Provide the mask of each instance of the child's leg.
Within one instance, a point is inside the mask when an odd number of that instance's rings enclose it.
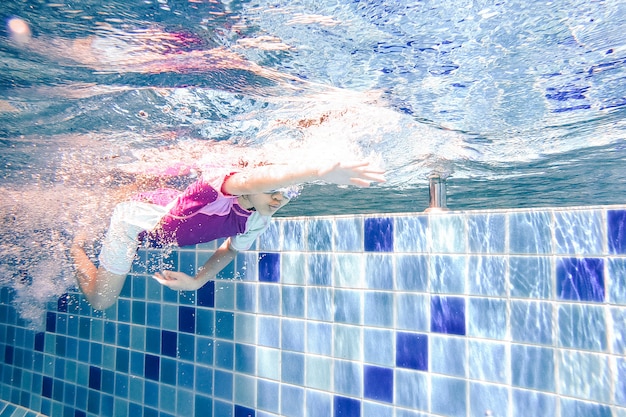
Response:
[[[123,287],[126,275],[112,273],[103,268],[97,268],[89,258],[82,247],[83,243],[80,239],[76,239],[73,244],[70,252],[74,260],[76,266],[79,286],[90,304],[94,309],[101,310],[105,310],[116,302],[117,298]]]

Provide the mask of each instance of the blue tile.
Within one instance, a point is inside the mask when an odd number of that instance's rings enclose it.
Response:
[[[193,361],[195,357],[195,338],[193,335],[181,333],[177,335],[178,342],[177,347],[177,357],[183,360]]]
[[[464,294],[466,290],[465,285],[468,266],[468,257],[456,255],[436,255],[431,257],[430,272],[431,270],[430,281],[430,291],[437,293],[447,293]]]
[[[603,302],[605,297],[604,278],[604,260],[599,258],[562,258],[557,261],[556,275],[557,285],[557,293],[560,299],[582,301]]]
[[[553,306],[550,302],[528,301],[511,301],[511,336],[513,341],[550,345],[553,343]]]
[[[213,409],[213,402],[211,398],[201,395],[196,394],[194,402],[194,417],[213,417],[211,410]],[[255,417],[253,413],[250,417]],[[246,415],[241,415],[243,417]],[[223,415],[227,416],[226,414]]]
[[[598,351],[603,352],[607,350],[607,328],[605,314],[605,310],[603,306],[572,304],[561,304],[558,309],[558,324],[559,344],[564,347]]]
[[[496,253],[500,254],[505,252],[505,241],[506,237],[505,228],[505,216],[502,214],[470,214],[468,217],[468,240],[470,253],[487,253],[491,254]]]
[[[259,345],[273,347],[277,348],[280,347],[280,327],[281,329],[280,319],[276,317],[264,317],[260,316],[258,320],[258,341]]]
[[[493,342],[469,341],[469,377],[472,379],[506,384],[509,381],[510,361],[506,342],[499,343]]]
[[[466,335],[465,322],[465,300],[460,297],[454,297],[432,296],[431,301],[431,332],[450,334],[461,335]]]
[[[467,381],[462,379],[452,378],[447,377],[433,376],[431,379],[431,409],[433,413],[453,417],[463,417],[467,415],[468,404],[466,399],[467,395]]]
[[[304,355],[299,353],[294,353],[285,351],[281,351],[281,362],[282,366],[281,371],[281,380],[284,382],[299,385],[303,385],[304,379]]]
[[[264,284],[258,286],[258,291],[259,295],[258,306],[259,313],[267,314],[276,315],[280,314],[281,308],[281,287],[277,285],[271,284]]]
[[[197,268],[196,265],[196,252],[186,251],[179,251],[179,267],[178,271],[185,273],[190,276],[195,276]]]
[[[150,328],[145,329],[146,334],[145,339],[145,350],[150,353],[160,354],[161,350],[161,333],[158,329]]]
[[[41,394],[43,397],[52,398],[53,379],[47,376],[43,377]]]
[[[366,218],[364,226],[364,247],[366,252],[392,252],[394,247],[393,240],[394,235],[393,228],[393,218]]]
[[[235,411],[234,417],[255,417],[255,410],[238,405],[234,405],[234,413]]]
[[[365,281],[367,288],[373,289],[392,290],[394,285],[393,278],[393,262],[392,264],[393,257],[389,255],[367,254],[365,258]]]
[[[235,314],[230,312],[224,311],[215,311],[215,336],[222,339],[226,339],[233,340],[235,336]]]
[[[306,390],[306,413],[307,417],[328,417],[332,415],[331,410],[331,396],[327,393],[318,391],[310,390]]]
[[[547,254],[552,252],[552,237],[550,219],[550,212],[534,211],[532,212],[514,212],[508,214],[509,222],[509,247],[511,253],[522,254]]]
[[[221,368],[229,370],[234,370],[234,347],[233,343],[221,341],[216,341],[215,346],[215,365]]]
[[[308,232],[307,239],[309,251],[318,252],[322,251],[324,252],[328,252],[332,251],[332,244],[333,222],[328,219],[313,219],[308,222]]]
[[[282,339],[281,346],[283,350],[295,351],[300,352],[304,352],[305,340],[305,322],[301,320],[297,320],[281,319],[281,329]]]
[[[333,402],[334,408],[334,417],[361,417],[361,402],[356,399],[339,396],[334,396]]]
[[[333,290],[331,288],[319,287],[307,287],[307,309],[306,316],[310,320],[332,321],[334,316],[333,312],[334,308]]]
[[[195,333],[195,328],[196,314],[195,316],[196,309],[192,307],[180,306],[178,316],[178,330],[182,332],[191,333]]]
[[[364,397],[378,401],[393,402],[393,369],[366,365],[364,367]]]
[[[161,333],[161,354],[166,356],[175,357],[177,356],[177,349],[178,345],[177,340],[177,334],[178,333],[164,330]]]
[[[614,254],[626,254],[626,210],[607,210],[608,243],[609,253]]]
[[[557,415],[556,408],[557,410],[557,404],[556,396],[545,393],[523,390],[513,390],[512,403],[513,416],[539,416],[543,415],[548,416],[553,416]]]
[[[196,334],[204,336],[214,336],[214,318],[215,314],[214,310],[204,309],[197,309],[196,314],[197,314],[196,323]]]
[[[189,363],[181,362],[177,362],[177,387],[191,390],[194,386],[195,380],[194,382],[195,365]],[[215,373],[216,387],[217,387],[217,370]]]
[[[195,366],[195,388],[196,392],[203,394],[209,395],[213,395],[213,369],[208,367],[200,366]]]
[[[213,308],[215,304],[215,281],[209,281],[203,286],[197,290],[196,295],[197,305],[201,307],[206,307]]]
[[[562,416],[575,417],[613,417],[614,415],[610,406],[607,405],[591,403],[564,398],[560,398],[561,414]]]
[[[145,378],[155,381],[159,381],[160,375],[160,358],[154,355],[146,354],[144,361],[144,374]]]
[[[511,348],[511,372],[512,384],[518,387],[534,389],[541,391],[554,392],[556,384],[554,371],[555,367],[554,349],[539,347],[513,344]]]
[[[274,413],[278,413],[279,409],[279,384],[275,382],[259,379],[257,382],[257,407],[262,410],[269,411]]]
[[[306,246],[304,236],[305,235],[304,230],[305,223],[299,220],[283,220],[281,223],[283,230],[283,245],[282,250],[289,251],[302,251],[306,249]]]
[[[260,253],[259,258],[258,265],[259,281],[264,282],[271,282],[275,283],[280,282],[280,253]]]
[[[310,254],[308,257],[308,285],[328,286],[331,284],[332,268],[331,259],[329,255],[323,254]]]
[[[615,385],[614,402],[620,406],[625,407],[626,405],[626,358],[622,357],[616,359],[616,370],[615,374],[613,378],[613,382]]]
[[[360,363],[353,361],[349,361],[335,360],[333,372],[334,376],[333,380],[334,386],[334,392],[355,397],[362,397],[364,384],[363,379],[363,368]]]
[[[428,337],[422,334],[408,333],[404,333],[398,332],[396,336],[396,366],[398,367],[426,371],[428,370]]]
[[[509,268],[511,292],[511,296],[516,297],[547,299],[552,298],[553,286],[553,279],[551,258],[545,257],[521,257],[511,256],[509,259]]]
[[[488,256],[472,256],[469,258],[468,279],[468,292],[471,294],[493,296],[505,296],[507,288],[505,279],[507,266],[506,259],[502,257]]]
[[[99,367],[91,366],[89,368],[89,388],[92,389],[96,390],[100,390],[101,386],[101,370]]]
[[[378,292],[365,292],[364,299],[364,324],[369,326],[392,327],[393,323],[393,294],[391,293]]]
[[[334,317],[335,322],[355,324],[361,324],[361,320],[363,315],[362,296],[362,292],[349,290],[340,290],[336,289],[334,295],[335,312]]]
[[[335,219],[335,230],[333,236],[335,251],[342,252],[357,252],[363,250],[363,222],[361,218],[351,218],[347,219]]]
[[[217,369],[214,372],[215,385],[214,394],[216,397],[227,400],[232,400],[233,396],[233,372],[227,372]]]
[[[305,400],[304,388],[283,384],[281,387],[281,409],[282,415],[292,417],[303,417],[304,409],[303,405]]]
[[[257,302],[257,298],[256,285],[251,283],[246,282],[236,283],[236,306],[237,310],[241,311],[256,312]]]
[[[282,307],[283,315],[290,317],[304,317],[305,313],[305,304],[304,302],[305,298],[304,294],[305,292],[305,288],[301,286],[286,286],[282,288]]]
[[[428,287],[428,257],[420,255],[395,255],[396,269],[396,287],[399,290],[414,291],[425,291]]]
[[[254,374],[256,367],[256,347],[249,345],[241,344],[237,343],[239,344],[235,344],[235,370],[238,372],[250,374]]]

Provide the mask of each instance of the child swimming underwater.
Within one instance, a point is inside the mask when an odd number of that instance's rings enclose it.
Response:
[[[85,240],[81,235],[76,238],[70,251],[76,267],[79,285],[92,307],[99,310],[105,309],[116,303],[140,243],[153,247],[194,245],[222,238],[228,238],[197,272],[194,277],[175,271],[162,271],[155,274],[155,280],[174,290],[197,290],[211,280],[234,259],[238,252],[249,249],[257,237],[268,228],[272,216],[299,193],[299,184],[318,181],[342,185],[369,186],[371,182],[384,182],[384,171],[374,168],[369,162],[343,163],[329,163],[264,165],[246,169],[231,169],[221,172],[206,173],[181,193],[171,190],[163,189],[137,195],[130,201],[122,202],[116,206],[99,257],[99,268],[94,265],[83,248]]]

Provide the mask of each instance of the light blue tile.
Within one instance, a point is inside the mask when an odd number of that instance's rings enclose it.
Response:
[[[258,284],[258,294],[259,298],[258,303],[258,312],[264,314],[279,315],[281,310],[281,287],[276,284]]]
[[[505,232],[505,223],[506,217],[502,214],[496,214],[488,213],[486,214],[472,214],[468,215],[468,235],[469,251],[473,253],[478,253],[491,254],[498,253],[500,254],[505,252],[506,233]]]
[[[256,378],[251,377],[237,374],[235,374],[235,384],[234,399],[237,404],[252,408],[256,406],[257,391],[256,390]]]
[[[236,258],[235,279],[246,281],[257,281],[258,273],[258,254],[255,252],[239,252]]]
[[[353,218],[339,218],[334,220],[335,226],[333,233],[333,240],[335,251],[342,252],[358,252],[363,250],[364,245],[363,232],[364,234],[363,218],[359,217]]]
[[[492,256],[472,256],[469,258],[468,279],[468,290],[469,294],[490,296],[506,296],[507,283],[506,278],[506,272],[508,265],[505,258]]]
[[[179,315],[178,314],[179,310],[177,305],[163,304],[161,307],[162,327],[163,329],[175,331],[178,330],[178,319]]]
[[[333,360],[329,358],[311,355],[307,355],[305,358],[305,373],[306,377],[305,382],[307,387],[309,387],[326,391],[331,391],[332,387],[332,380]]]
[[[598,351],[607,351],[607,339],[605,315],[604,307],[592,305],[566,304],[560,304],[558,310],[558,323],[559,345],[568,348],[575,348]]]
[[[278,380],[280,379],[281,367],[280,350],[276,349],[258,347],[257,350],[257,377]]]
[[[615,372],[613,376],[613,381],[615,388],[614,398],[614,402],[620,406],[626,407],[626,357],[616,358]]]
[[[430,335],[429,340],[429,348],[430,366],[429,370],[436,373],[453,376],[467,377],[467,366],[466,362],[467,352],[466,340],[463,338],[458,338],[447,336]]]
[[[254,346],[240,343],[236,343],[235,346],[235,369],[237,372],[249,374],[254,374],[256,370],[256,350]]]
[[[361,324],[363,316],[363,294],[361,291],[345,290],[336,289],[334,293],[334,301],[335,311],[334,318],[335,322],[351,324]]]
[[[283,350],[300,352],[304,352],[305,342],[305,321],[301,320],[285,319],[285,318],[281,320],[281,329],[282,341],[281,346]]]
[[[300,220],[285,220],[281,222],[283,230],[283,238],[282,249],[286,251],[302,251],[306,249],[305,230],[305,223]]]
[[[394,255],[396,272],[395,283],[397,290],[412,291],[426,291],[428,287],[429,270],[428,265],[428,257],[424,255]]]
[[[257,294],[257,287],[256,283],[241,282],[236,284],[236,304],[237,310],[244,311],[252,312],[256,312],[258,295]]]
[[[331,396],[327,393],[313,390],[306,390],[306,405],[307,417],[326,417],[331,416],[331,404],[332,400]]]
[[[559,381],[558,385],[559,393],[563,395],[585,400],[589,400],[602,403],[609,403],[611,399],[612,374],[608,356],[599,354],[567,350],[560,350],[559,370],[558,375]]]
[[[282,288],[282,311],[284,316],[291,317],[304,317],[305,313],[305,288],[301,286],[294,286],[284,285]]]
[[[368,326],[389,327],[393,326],[393,293],[375,292],[367,291],[364,295],[364,324]]]
[[[468,331],[468,335],[471,336],[502,340],[508,337],[507,320],[507,303],[505,299],[482,298],[469,298]]]
[[[398,293],[396,296],[397,320],[396,328],[405,330],[426,331],[429,329],[430,321],[430,299],[427,295],[417,294]]]
[[[307,284],[312,285],[327,286],[331,285],[332,279],[332,272],[333,264],[331,255],[327,254],[311,254],[307,257],[308,263],[308,275]]]
[[[604,224],[601,210],[560,210],[554,212],[554,232],[556,244],[555,247],[556,254],[568,254],[575,255],[579,254],[592,255],[602,254],[603,250],[603,243],[606,239],[604,231]]]
[[[549,394],[533,391],[512,389],[512,416],[557,416],[557,401],[556,396]]]
[[[365,284],[367,288],[374,289],[389,290],[393,289],[394,282],[393,281],[393,259],[392,255],[384,254],[383,255],[377,254],[365,254]]]
[[[509,408],[509,389],[502,386],[474,382],[470,382],[470,415],[475,416],[507,416]]]
[[[258,409],[276,413],[278,413],[280,408],[279,397],[279,391],[280,387],[278,383],[272,381],[268,381],[260,379],[257,382],[257,407]]]
[[[218,340],[215,343],[214,353],[215,351],[215,366],[227,370],[233,370],[234,368],[235,357],[234,354],[234,343]],[[196,354],[200,354],[199,350]]]
[[[329,219],[310,219],[307,223],[308,229],[307,240],[308,246],[308,250],[314,252],[332,252],[332,246],[333,228],[334,222]]]
[[[429,411],[429,374],[424,372],[411,371],[407,370],[401,370],[396,367],[394,386],[395,394],[394,396],[396,405],[423,411]]]
[[[394,228],[394,247],[396,252],[428,252],[428,221],[429,217],[425,215],[420,216],[412,216],[410,217],[400,216],[395,219]]]
[[[436,214],[429,217],[429,227],[431,246],[431,251],[438,253],[467,253],[466,236],[467,231],[466,227],[465,216],[447,213],[443,214]]]
[[[235,340],[239,342],[244,343],[254,344],[257,340],[257,316],[252,314],[235,313]]]
[[[277,317],[270,317],[258,316],[258,344],[260,345],[277,348],[280,347],[280,319]]]
[[[466,415],[468,406],[466,398],[467,398],[468,382],[462,379],[452,378],[433,375],[431,378],[431,411],[435,413],[452,417],[465,417]]]
[[[562,416],[575,417],[615,417],[609,405],[590,403],[562,397],[559,400]]]
[[[235,306],[235,292],[236,284],[235,282],[223,279],[215,281],[215,308],[218,309],[230,310],[234,310]]]
[[[613,353],[619,355],[626,356],[626,308],[621,308],[615,307],[611,308],[612,326],[613,326],[612,333],[611,344],[612,344],[611,348]]]
[[[197,337],[196,340],[195,352],[196,354],[196,362],[203,364],[210,365],[214,364],[214,352],[215,344],[213,339],[204,337]]]
[[[363,377],[363,369],[362,365],[356,362],[350,361],[335,360],[334,365],[334,391],[343,394],[354,397],[362,397]]]
[[[286,284],[302,285],[306,284],[306,280],[307,276],[305,271],[306,259],[307,257],[302,253],[281,253],[281,283]]]
[[[306,336],[306,351],[310,353],[329,356],[332,354],[332,324],[313,321],[307,321],[306,325],[307,329]]]
[[[364,401],[362,405],[362,417],[393,417],[393,407],[391,406],[375,403],[367,401]]]
[[[466,287],[467,266],[468,258],[464,256],[443,255],[445,256],[436,255],[431,257],[430,270],[430,290],[435,293],[454,294],[464,294]]]
[[[307,309],[306,314],[307,318],[311,320],[332,321],[334,316],[334,302],[333,291],[331,288],[319,287],[307,287]]]
[[[626,258],[609,258],[607,267],[608,271],[607,288],[608,286],[609,302],[626,306]]]
[[[517,301],[513,300],[511,303],[511,317],[510,321],[511,329],[511,336],[513,341],[550,345],[554,344],[553,335],[553,304],[548,302],[534,301]]]
[[[332,284],[336,287],[363,288],[364,286],[363,269],[364,259],[362,256],[347,254],[341,254],[332,256],[333,262],[333,277]]]
[[[556,361],[553,349],[540,347],[513,344],[511,348],[511,371],[512,385],[517,387],[534,389],[547,392],[555,392],[556,385],[555,372]]]
[[[380,329],[364,328],[364,339],[363,348],[364,362],[392,367],[395,363],[394,358],[395,358],[394,341],[395,337],[394,332],[390,329]]]
[[[547,299],[552,297],[554,285],[554,268],[550,257],[517,257],[513,256],[509,258],[509,272],[510,274],[511,296],[516,297]]]
[[[304,381],[304,354],[285,351],[281,351],[281,378],[282,382],[299,385],[303,385]]]
[[[280,221],[276,221],[271,222],[267,230],[259,237],[258,241],[259,251],[280,251]]]
[[[281,387],[281,415],[287,417],[304,417],[304,409],[303,405],[305,400],[305,396],[304,389],[299,387],[291,386],[283,384]]]
[[[484,341],[477,341],[469,340],[469,375],[471,379],[507,384],[510,383],[510,356],[505,343],[500,343]]]
[[[337,324],[333,326],[334,357],[342,359],[354,360],[357,361],[362,360],[363,353],[362,352],[362,328],[357,326],[339,325]]]
[[[543,211],[532,211],[528,212],[518,212],[508,213],[509,227],[509,248],[511,253],[520,254],[547,254],[552,252],[551,216],[549,212]]]

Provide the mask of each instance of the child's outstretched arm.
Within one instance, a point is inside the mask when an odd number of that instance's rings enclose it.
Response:
[[[187,291],[194,291],[202,287],[210,280],[214,280],[216,275],[226,267],[236,256],[238,252],[230,246],[230,240],[228,239],[220,246],[198,271],[194,278],[182,272],[165,270],[161,272],[157,273],[153,276],[159,283],[174,290]]]
[[[307,164],[296,163],[259,166],[233,175],[224,182],[224,190],[232,195],[242,195],[260,193],[298,184],[319,181],[341,185],[353,185],[361,187],[368,187],[373,182],[385,182],[384,170],[378,168],[365,161],[348,163],[344,162],[305,163]]]

